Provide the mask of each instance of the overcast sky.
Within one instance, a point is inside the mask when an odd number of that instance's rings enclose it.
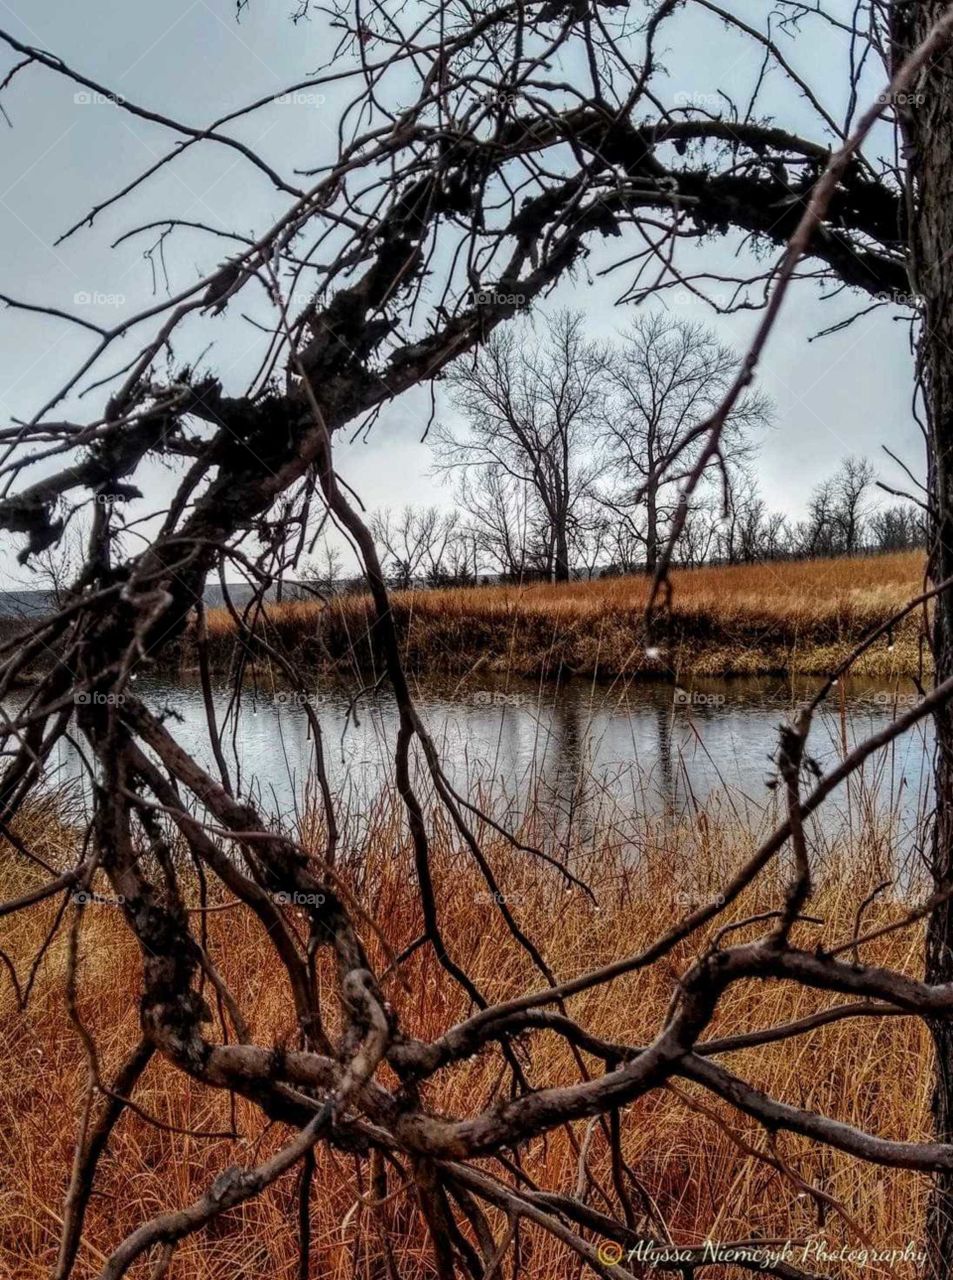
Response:
[[[165,128],[131,118],[108,103],[78,100],[75,84],[36,67],[19,76],[1,98],[11,127],[0,121],[0,241],[3,267],[0,292],[112,324],[151,301],[154,274],[142,254],[155,237],[145,234],[111,250],[113,240],[137,225],[170,214],[256,235],[285,207],[286,199],[235,153],[219,147],[196,147],[151,179],[138,193],[57,248],[53,242],[69,225],[148,166],[176,140]],[[294,26],[288,19],[292,0],[253,0],[238,23],[233,0],[163,0],[162,5],[106,0],[0,0],[0,25],[20,40],[54,51],[71,65],[140,103],[198,127],[256,96],[275,93],[312,73],[331,53],[325,17]],[[922,471],[922,444],[912,417],[908,328],[899,311],[886,306],[831,337],[810,343],[811,336],[864,303],[846,296],[825,304],[812,284],[799,287],[763,361],[762,383],[778,405],[777,423],[765,437],[756,470],[768,504],[798,517],[814,484],[850,453],[865,453],[893,480],[900,478],[880,449],[884,444]],[[421,501],[452,503],[452,492],[431,475],[430,447],[422,441],[430,391],[416,391],[386,409],[368,439],[338,448],[338,468],[370,508]],[[0,418],[30,417],[89,351],[93,338],[57,321],[0,309]],[[323,102],[277,103],[231,130],[286,172],[327,162],[335,150],[340,99],[329,89]],[[761,68],[756,50],[730,39],[694,11],[677,29],[679,73],[690,92],[712,91],[725,84],[739,95]],[[609,336],[632,312],[614,305],[625,279],[597,274],[610,260],[599,249],[573,280],[565,280],[546,305],[584,308],[592,335]],[[237,385],[247,378],[261,339],[231,310],[202,328],[202,342],[215,341],[208,362]],[[830,85],[842,82],[845,51],[834,31],[824,43],[800,41],[788,51],[792,60],[830,101]],[[173,291],[207,273],[226,251],[198,233],[169,243],[166,260]],[[742,348],[758,321],[754,312],[719,318],[683,295],[672,309],[693,319],[706,319],[726,343]],[[171,490],[172,477],[156,470],[147,499],[150,510]],[[101,401],[68,404],[71,415],[95,416]],[[114,357],[110,368],[120,366],[137,349],[130,341]],[[5,48],[0,51],[0,79],[18,58]],[[785,100],[786,120],[801,107]],[[776,92],[791,98],[790,88],[778,82]],[[716,250],[730,266],[728,245]]]

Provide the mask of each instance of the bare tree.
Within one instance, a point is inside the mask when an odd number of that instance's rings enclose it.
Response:
[[[388,509],[374,515],[368,525],[372,534],[386,554],[385,566],[388,570],[393,585],[406,590],[422,579],[428,579],[432,586],[445,576],[453,576],[446,563],[451,553],[454,565],[460,564],[456,544],[460,533],[458,512],[442,512],[435,506],[418,508],[408,504],[396,515]]]
[[[798,528],[796,536],[801,553],[812,556],[853,555],[863,548],[868,514],[867,494],[874,480],[874,468],[867,459],[851,456],[844,460],[835,474],[815,486],[810,499],[807,518]]]
[[[835,482],[831,477],[815,485],[810,498],[807,519],[799,525],[797,532],[798,541],[803,554],[810,556],[833,556],[841,551],[840,537],[841,527],[837,515],[837,496]]]
[[[331,595],[340,589],[343,579],[343,552],[325,538],[320,544],[316,551],[312,551],[310,560],[302,566],[300,573],[301,581],[312,586],[324,594]]]
[[[923,513],[911,502],[891,504],[876,511],[870,517],[869,524],[873,547],[878,551],[887,552],[902,551],[925,548],[927,544],[927,528]]]
[[[834,518],[839,527],[845,554],[852,555],[858,550],[863,540],[864,524],[867,514],[865,499],[869,489],[874,481],[874,468],[868,460],[852,456],[845,459],[834,480],[836,503],[834,510]]]
[[[743,484],[739,484],[731,497],[729,515],[723,523],[723,531],[719,547],[719,557],[730,563],[749,563],[776,558],[789,551],[789,534],[785,517],[780,513],[770,513],[764,500],[759,496],[752,477],[745,477]]]
[[[75,527],[65,530],[58,542],[37,553],[32,559],[29,576],[25,580],[33,589],[43,591],[48,598],[43,607],[59,609],[67,603],[75,580],[85,561],[85,549],[84,542],[87,535],[83,529]]]
[[[738,358],[702,325],[656,312],[636,319],[606,358],[609,389],[602,430],[619,486],[612,505],[636,528],[643,528],[646,573],[655,574],[660,552],[679,500],[679,489],[691,473],[704,446],[705,432],[699,429],[722,398],[735,373]],[[744,463],[756,446],[755,433],[771,421],[770,401],[762,393],[749,393],[740,400],[726,424],[721,446],[724,469]]]
[[[6,426],[0,526],[23,538],[26,559],[62,536],[61,503],[118,491],[159,461],[175,465],[179,485],[142,545],[117,542],[126,517],[112,506],[93,510],[89,548],[66,605],[3,649],[0,694],[46,652],[56,657],[4,728],[0,815],[7,833],[41,781],[44,764],[68,733],[81,742],[90,771],[91,819],[73,864],[53,867],[12,834],[10,853],[37,874],[30,891],[2,905],[9,916],[55,901],[69,942],[67,989],[78,1030],[82,911],[68,897],[105,877],[140,956],[140,1037],[129,1044],[118,1089],[105,1082],[88,1039],[89,1085],[65,1207],[55,1280],[73,1273],[100,1158],[151,1057],[158,1055],[184,1078],[244,1097],[287,1137],[271,1159],[225,1169],[193,1203],[155,1215],[101,1257],[101,1280],[117,1280],[141,1259],[162,1276],[179,1244],[300,1166],[300,1275],[309,1274],[310,1153],[317,1143],[380,1162],[377,1199],[413,1195],[428,1225],[436,1274],[486,1279],[519,1249],[519,1224],[532,1222],[609,1280],[633,1274],[593,1247],[595,1231],[624,1249],[645,1232],[621,1138],[629,1105],[681,1080],[762,1126],[771,1139],[785,1131],[874,1164],[930,1172],[936,1181],[928,1231],[933,1275],[948,1276],[953,1254],[953,716],[953,482],[953,249],[948,200],[953,133],[951,14],[938,0],[825,8],[784,1],[742,19],[708,0],[661,0],[635,25],[609,4],[334,8],[335,66],[307,82],[354,85],[333,161],[302,183],[250,149],[230,125],[270,99],[199,128],[143,107],[42,50],[0,32],[14,59],[3,92],[42,68],[175,135],[163,166],[191,147],[223,148],[287,198],[287,209],[254,238],[221,227],[204,230],[233,253],[196,283],[107,329],[45,304],[6,299],[57,324],[74,323],[92,343],[90,354],[28,422]],[[934,601],[936,684],[926,695],[817,780],[806,752],[813,716],[846,662],[782,732],[776,764],[787,816],[710,899],[653,939],[566,978],[553,972],[498,888],[469,803],[449,782],[405,678],[387,585],[374,540],[334,469],[333,438],[347,425],[366,427],[382,404],[464,359],[580,262],[589,241],[633,231],[621,252],[631,296],[690,283],[676,257],[682,242],[735,231],[785,249],[768,270],[746,260],[747,282],[767,306],[737,375],[694,436],[701,443],[652,586],[648,625],[700,479],[725,450],[724,433],[797,277],[822,277],[882,301],[916,289],[922,300],[921,364],[929,439],[934,586],[902,614]],[[420,933],[379,972],[364,936],[388,928],[340,882],[335,802],[318,754],[325,838],[307,849],[232,787],[214,716],[209,715],[209,773],[131,679],[176,641],[192,645],[207,680],[202,628],[190,628],[209,574],[238,564],[258,588],[254,608],[296,554],[311,500],[324,504],[358,546],[372,600],[373,638],[398,710],[393,763],[418,885]],[[864,962],[863,901],[846,942],[809,918],[816,858],[804,822],[865,759],[932,714],[939,744],[931,893],[886,928],[929,931],[924,981]],[[769,980],[802,985],[840,998],[807,1019],[808,1029],[843,1019],[900,1015],[926,1021],[939,1056],[933,1142],[881,1137],[793,1099],[767,1097],[744,1078],[751,1045],[795,1040],[805,1023],[772,1026],[721,1039],[709,1033],[726,997]],[[412,748],[423,762],[432,792],[533,973],[522,996],[498,1005],[476,986],[443,934],[443,904],[431,871],[430,825],[411,770]],[[791,127],[765,122],[762,73],[750,101],[713,110],[675,102],[658,57],[675,58],[675,24],[683,14],[717,19],[792,88]],[[254,1041],[241,993],[225,986],[188,897],[187,867],[220,884],[236,908],[255,920],[282,973],[293,1042]],[[517,1157],[533,1139],[579,1119],[601,1122],[614,1173],[598,1209],[581,1194],[529,1184]],[[573,1014],[572,997],[627,977],[636,987],[658,963],[674,975],[670,1008],[638,1043],[607,1043]],[[238,295],[263,343],[261,368],[239,394],[172,355],[195,326],[201,352],[209,318],[235,305]],[[399,975],[422,949],[472,1006],[427,1043],[409,1034]],[[837,35],[845,48],[844,80],[827,108],[777,44],[791,29]],[[459,1116],[428,1106],[428,1083],[476,1054],[498,1057],[499,1096],[464,1098]],[[559,1037],[571,1064],[555,1079],[537,1079],[521,1046],[543,1035]],[[862,114],[862,70],[879,54],[892,68],[889,91]],[[874,160],[863,152],[883,114],[904,140],[902,173],[892,143]],[[753,917],[738,900],[760,878],[773,906]],[[585,887],[547,850],[524,850],[582,893]],[[100,407],[74,422],[70,393],[97,389]],[[279,662],[258,632],[234,611],[247,645]],[[694,1274],[710,1264],[691,1249],[669,1272]],[[78,214],[77,234],[120,200],[105,193],[99,209]],[[222,998],[217,1024],[201,987]],[[143,340],[135,355],[116,346],[135,333]],[[583,69],[568,92],[564,64]],[[185,229],[174,213],[159,233]]]
[[[597,347],[583,338],[583,317],[563,311],[545,322],[543,341],[535,344],[531,330],[494,335],[472,360],[456,366],[448,378],[454,390],[454,404],[466,419],[466,432],[443,426],[439,429],[437,467],[445,471],[491,467],[525,489],[535,507],[536,525],[541,528],[547,572],[558,582],[571,577],[572,533],[579,506],[592,494],[601,466],[594,446],[602,365]]]
[[[576,514],[572,541],[578,566],[581,574],[590,579],[595,577],[600,567],[605,565],[608,550],[612,542],[612,518],[606,512],[603,505],[595,500],[590,500]]]
[[[642,567],[642,559],[644,551],[644,540],[639,531],[627,520],[609,518],[607,553],[613,572],[634,573]]]
[[[467,512],[469,535],[474,541],[481,564],[485,564],[489,570],[513,581],[520,581],[529,574],[544,573],[545,563],[533,559],[537,540],[531,500],[525,484],[511,476],[500,466],[492,464],[466,471],[460,478],[458,492],[460,507]]]

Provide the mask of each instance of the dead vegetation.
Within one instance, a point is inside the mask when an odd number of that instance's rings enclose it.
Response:
[[[688,1081],[641,1098],[626,1112],[622,1150],[649,1221],[658,1215],[679,1245],[762,1237],[901,1249],[919,1238],[928,1179],[909,1170],[879,1169],[788,1133],[773,1137]],[[533,936],[546,939],[546,960],[562,980],[643,946],[713,890],[750,854],[755,838],[716,804],[692,823],[645,820],[638,846],[621,852],[607,835],[576,851],[574,864],[594,888],[595,902],[486,831],[486,848],[512,910]],[[23,1280],[46,1280],[56,1256],[67,1173],[87,1079],[84,1048],[66,1016],[67,931],[60,931],[39,967],[29,1010],[19,1014],[8,982],[0,994],[0,1100],[4,1167],[19,1171],[0,1191],[0,1274]],[[90,1207],[75,1274],[79,1280],[97,1275],[111,1249],[140,1223],[172,1205],[189,1204],[226,1166],[260,1161],[287,1140],[284,1127],[264,1120],[254,1103],[190,1081],[157,1057],[135,1091],[140,1114],[127,1112],[115,1129]],[[784,1041],[715,1059],[731,1069],[740,1055],[747,1079],[767,1092],[888,1137],[913,1141],[928,1137],[929,1034],[918,1019],[853,1017]],[[434,1275],[425,1223],[394,1164],[386,1202],[377,1202],[369,1165],[327,1145],[316,1150],[312,1275],[324,1277],[387,1277],[390,1256],[403,1280]],[[433,868],[448,946],[491,1001],[503,1001],[537,985],[531,961],[514,942],[486,888],[444,822],[435,830]],[[171,1274],[195,1280],[293,1280],[298,1262],[296,1172],[181,1245]],[[136,948],[120,912],[106,901],[83,908],[79,1013],[99,1045],[107,1079],[138,1032],[139,975]],[[283,974],[252,916],[220,893],[206,911],[209,950],[230,990],[241,992],[256,1042],[292,1047],[296,1033],[282,989]],[[396,802],[379,806],[364,842],[343,859],[341,873],[397,951],[417,935],[422,925],[409,845]],[[869,821],[819,840],[813,913],[826,920],[825,936],[852,936],[856,906],[888,871],[894,833]],[[625,1044],[644,1043],[664,1013],[694,947],[681,946],[664,965],[575,997],[570,1011],[592,1034]],[[576,1194],[600,1211],[612,1196],[611,1157],[599,1123],[581,1120],[532,1141],[520,1159],[524,1175],[555,1194]],[[467,1014],[467,1000],[427,949],[404,964],[405,984],[387,978],[383,986],[408,1032],[428,1042]],[[731,991],[705,1037],[710,1040],[798,1019],[831,1004],[830,998],[792,983],[762,982]],[[460,1116],[507,1093],[499,1059],[482,1055],[436,1075],[425,1087],[428,1107]],[[520,1227],[520,1276],[530,1280],[568,1280],[579,1275],[577,1258],[530,1223]],[[562,1037],[536,1035],[518,1050],[529,1081],[571,1084],[579,1075]],[[0,923],[0,944],[18,968],[35,956],[58,908],[49,902],[43,911],[13,916]],[[891,933],[861,949],[862,959],[916,976],[922,944],[918,933]],[[23,817],[32,848],[58,866],[69,864],[71,837],[50,809]],[[769,875],[755,884],[716,925],[748,917],[774,902],[781,880]],[[4,898],[24,893],[34,880],[3,858]],[[864,917],[869,929],[897,917],[901,905],[887,894]],[[182,1130],[240,1134],[237,1139],[180,1136],[144,1118]],[[858,1274],[852,1265],[819,1265],[806,1270],[840,1278]],[[795,940],[809,946],[816,931],[807,923],[795,929]],[[369,946],[374,966],[387,965],[379,940]],[[303,838],[317,850],[324,836],[319,824]],[[718,1280],[741,1272],[715,1266],[704,1273]],[[201,899],[193,881],[188,902],[194,913]],[[332,981],[330,966],[320,965],[319,985]]]
[[[438,673],[463,674],[475,669],[530,676],[557,676],[566,672],[608,677],[664,674],[667,669],[700,675],[797,673],[822,675],[833,669],[868,631],[884,622],[922,589],[924,561],[920,552],[878,556],[767,563],[675,571],[670,647],[661,661],[645,655],[644,616],[649,580],[630,576],[554,585],[496,586],[393,592],[391,602],[406,667],[416,674]],[[323,602],[309,600],[269,605],[251,619],[256,631],[305,668],[367,671],[373,667],[373,604],[367,595],[336,595]],[[859,674],[888,677],[920,673],[922,614],[912,614],[881,644],[866,652],[854,669]],[[208,621],[210,652],[221,666],[235,653],[236,627],[228,610],[211,610]]]

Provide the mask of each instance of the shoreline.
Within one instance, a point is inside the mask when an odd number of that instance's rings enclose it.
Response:
[[[554,585],[468,587],[394,592],[392,611],[408,676],[508,676],[550,680],[568,677],[670,681],[695,677],[826,675],[849,655],[861,639],[894,615],[922,590],[923,558],[918,552],[877,557],[675,571],[668,643],[657,655],[645,646],[643,613],[647,587],[645,578],[618,578]],[[254,632],[304,672],[367,675],[381,670],[374,643],[375,621],[368,596],[338,595],[324,602],[300,601],[266,605]],[[864,654],[853,669],[856,674],[885,679],[929,676],[929,654],[922,642],[923,612],[915,611]],[[267,655],[250,636],[241,642],[227,610],[210,610],[208,617],[208,652],[213,668],[226,669],[240,648],[267,664]],[[188,634],[177,653],[195,663]]]
[[[667,643],[656,653],[645,643],[644,616],[647,582],[644,577],[619,577],[562,584],[496,585],[391,592],[391,607],[407,675],[415,677],[560,680],[677,682],[697,678],[828,676],[871,631],[884,624],[923,589],[924,559],[919,552],[850,559],[783,562],[674,571]],[[270,647],[306,675],[334,675],[368,682],[381,672],[372,605],[367,595],[337,594],[325,599],[266,604],[252,634],[240,637],[230,613],[222,608],[208,610],[208,656],[213,672],[228,671],[237,657],[268,666]],[[855,674],[883,680],[929,678],[933,669],[923,633],[927,610],[915,610],[863,655],[852,669]],[[154,667],[167,675],[197,668],[194,622]],[[0,633],[8,641],[29,623],[10,620]]]

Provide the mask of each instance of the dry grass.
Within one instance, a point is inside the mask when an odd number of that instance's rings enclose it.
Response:
[[[799,673],[824,674],[872,627],[884,621],[922,589],[923,557],[918,552],[866,558],[790,562],[675,572],[670,664],[676,671],[701,675]],[[513,675],[556,675],[565,671],[606,676],[657,674],[661,665],[646,656],[641,619],[647,590],[644,578],[627,577],[561,585],[501,586],[394,593],[393,605],[408,668],[416,674],[504,671]],[[327,603],[285,603],[268,607],[262,633],[305,666],[367,669],[374,663],[369,640],[370,604],[364,596],[341,596]],[[885,678],[919,671],[919,618],[913,615],[896,632],[892,649],[884,642],[866,655],[856,670]],[[230,615],[220,609],[209,616],[210,643],[218,660],[223,662],[235,639]]]
[[[623,1117],[625,1155],[681,1243],[760,1237],[800,1239],[819,1232],[834,1245],[868,1239],[876,1248],[901,1247],[920,1236],[926,1179],[903,1171],[874,1169],[784,1134],[773,1145],[757,1126],[685,1085],[658,1093],[629,1107]],[[690,825],[645,819],[637,849],[624,855],[606,841],[576,855],[598,894],[599,909],[487,833],[487,848],[520,920],[545,946],[547,960],[562,978],[636,950],[684,908],[684,895],[708,893],[750,850],[753,836],[715,807]],[[4,1115],[0,1231],[0,1275],[26,1280],[49,1276],[84,1077],[84,1056],[64,1012],[65,943],[59,936],[41,966],[29,1010],[19,1015],[6,979],[0,991],[0,1105]],[[773,1094],[891,1137],[913,1140],[928,1133],[929,1038],[918,1022],[898,1018],[882,1022],[846,1021],[787,1044],[749,1051],[727,1064]],[[241,1101],[236,1116],[245,1142],[177,1138],[127,1114],[117,1128],[89,1214],[79,1276],[95,1275],[105,1253],[146,1215],[190,1201],[224,1166],[251,1161],[283,1140]],[[429,1277],[424,1229],[412,1201],[400,1195],[375,1212],[363,1206],[367,1171],[348,1156],[320,1151],[314,1203],[314,1277],[386,1277],[381,1233],[387,1233],[403,1280]],[[174,1280],[291,1280],[295,1268],[294,1177],[182,1246],[170,1273]],[[451,833],[437,823],[435,864],[446,937],[491,1000],[540,985],[524,954],[515,949]],[[82,1013],[110,1070],[137,1035],[138,958],[115,907],[88,907],[83,924]],[[415,936],[421,922],[409,875],[410,857],[397,808],[384,801],[374,812],[364,847],[352,851],[346,871],[352,885],[396,949]],[[292,1041],[294,1028],[285,991],[255,922],[238,910],[209,914],[211,952],[264,1043]],[[825,938],[851,937],[855,906],[881,877],[892,833],[870,827],[818,842],[821,884],[812,910],[826,918]],[[639,1043],[656,1029],[688,951],[686,947],[662,967],[575,999],[573,1012],[599,1033]],[[154,1062],[137,1092],[137,1101],[155,1115],[180,1126],[209,1129],[228,1126],[228,1100]],[[406,1030],[428,1039],[467,1009],[428,953],[417,953],[406,967],[410,994],[391,981],[388,989]],[[719,1014],[713,1034],[796,1018],[828,1001],[818,994],[777,983],[736,988]],[[429,1105],[455,1115],[486,1104],[499,1082],[500,1059],[490,1055],[443,1074],[427,1088]],[[534,1142],[525,1154],[525,1169],[549,1189],[571,1191],[578,1172],[565,1132]],[[580,1274],[561,1246],[532,1230],[525,1234],[521,1275],[529,1280],[574,1280]],[[0,942],[23,974],[53,913],[49,903],[42,910],[1,922]],[[526,1067],[532,1081],[572,1080],[574,1065],[554,1037],[533,1038]],[[908,931],[865,946],[863,958],[917,974],[922,940]],[[815,1203],[782,1175],[737,1145],[741,1140],[759,1151],[771,1150],[841,1205],[821,1223]],[[48,812],[32,817],[30,839],[43,855],[61,864],[73,837]],[[733,909],[738,919],[767,904],[779,882],[768,875]],[[5,850],[0,873],[4,898],[32,882]],[[611,1187],[604,1143],[596,1132],[589,1152],[598,1183]],[[898,903],[881,898],[864,920],[872,925],[895,915]],[[856,1266],[808,1267],[838,1277],[857,1276]],[[705,1274],[723,1280],[733,1271],[716,1267]]]

